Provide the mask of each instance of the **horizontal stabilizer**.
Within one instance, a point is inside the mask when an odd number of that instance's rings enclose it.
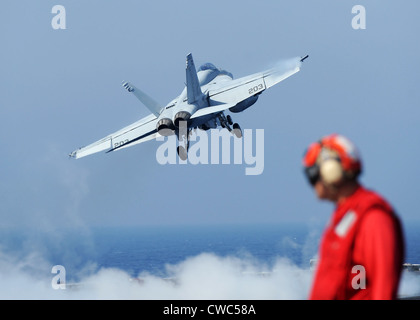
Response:
[[[145,93],[130,83],[128,82],[123,81],[122,86],[129,92],[134,94],[138,100],[140,100],[155,116],[159,115],[162,109],[162,106],[149,96]]]

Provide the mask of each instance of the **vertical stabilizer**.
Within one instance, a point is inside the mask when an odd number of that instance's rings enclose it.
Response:
[[[187,94],[188,104],[193,104],[201,99],[202,95],[202,92],[199,83],[197,73],[193,59],[192,55],[191,53],[187,55],[186,68],[186,80]]]

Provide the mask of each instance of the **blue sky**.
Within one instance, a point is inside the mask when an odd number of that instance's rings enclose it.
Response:
[[[346,135],[359,147],[366,168],[361,182],[385,195],[395,207],[405,224],[418,219],[418,198],[420,116],[419,105],[420,49],[418,39],[420,3],[413,1],[369,1],[364,3],[366,10],[366,30],[352,29],[352,7],[361,3],[356,1],[106,1],[64,1],[9,1],[1,5],[0,16],[1,61],[0,130],[2,145],[0,192],[0,226],[10,228],[21,226],[50,230],[65,226],[80,227],[126,225],[154,225],[276,223],[296,222],[308,224],[325,223],[333,209],[332,205],[317,200],[302,173],[301,158],[307,145],[325,134],[336,132]],[[196,65],[211,62],[239,77],[263,70],[281,60],[309,54],[300,72],[262,94],[258,102],[245,112],[232,116],[245,129],[264,129],[264,173],[257,176],[245,176],[246,165],[160,165],[156,160],[156,151],[160,143],[153,141],[110,154],[101,153],[78,160],[67,159],[69,153],[149,114],[148,110],[120,86],[123,80],[130,81],[164,105],[182,91],[185,80],[185,57],[192,51]],[[66,30],[53,30],[51,8],[58,3],[66,8]]]

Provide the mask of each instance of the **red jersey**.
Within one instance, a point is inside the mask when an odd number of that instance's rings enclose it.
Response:
[[[403,262],[404,248],[403,236],[400,222],[390,205],[379,195],[360,186],[353,194],[342,202],[338,204],[329,225],[325,230],[321,244],[318,264],[309,298],[318,300],[324,299],[396,299]]]

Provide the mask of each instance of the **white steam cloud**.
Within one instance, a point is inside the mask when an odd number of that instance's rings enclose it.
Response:
[[[238,299],[248,300],[307,299],[313,275],[312,270],[300,268],[287,259],[279,258],[271,265],[263,263],[250,256],[229,256],[223,257],[210,253],[204,253],[188,258],[178,264],[166,266],[167,277],[163,278],[147,273],[140,273],[137,278],[133,278],[129,273],[119,269],[109,268],[103,268],[82,278],[76,283],[67,282],[65,289],[54,289],[52,284],[56,274],[51,273],[51,266],[40,257],[34,254],[18,261],[4,254],[0,254],[0,299],[48,299],[52,300],[67,299],[112,299],[189,300],[219,299],[226,300]],[[399,292],[400,297],[420,295],[420,277],[411,273],[404,272]]]
[[[31,255],[21,261],[17,261],[5,255],[0,255],[0,299],[153,299],[166,300],[193,299],[306,299],[311,281],[312,273],[309,269],[301,269],[286,259],[279,258],[275,263],[270,266],[260,262],[250,256],[242,257],[229,256],[221,257],[211,253],[203,253],[196,256],[188,258],[178,264],[166,266],[168,277],[163,278],[147,273],[140,273],[136,279],[123,270],[111,268],[103,268],[90,275],[83,277],[76,283],[66,283],[66,289],[54,289],[52,283],[56,274],[50,273],[52,267],[38,256]]]
[[[111,268],[104,268],[83,277],[76,283],[66,282],[66,289],[54,289],[52,284],[56,274],[51,273],[51,266],[38,255],[33,254],[23,259],[16,260],[7,255],[0,253],[0,299],[48,299],[52,300],[67,299],[109,299],[192,300],[216,299],[229,300],[235,299],[252,300],[273,300],[290,299],[294,300],[307,299],[313,275],[312,270],[299,267],[286,258],[278,258],[271,266],[261,262],[250,256],[227,256],[223,257],[210,253],[204,253],[186,259],[178,264],[166,266],[167,277],[163,278],[147,273],[140,273],[137,278],[133,278],[129,273],[119,269]],[[404,271],[399,291],[399,297],[405,297],[420,295],[420,276]]]

